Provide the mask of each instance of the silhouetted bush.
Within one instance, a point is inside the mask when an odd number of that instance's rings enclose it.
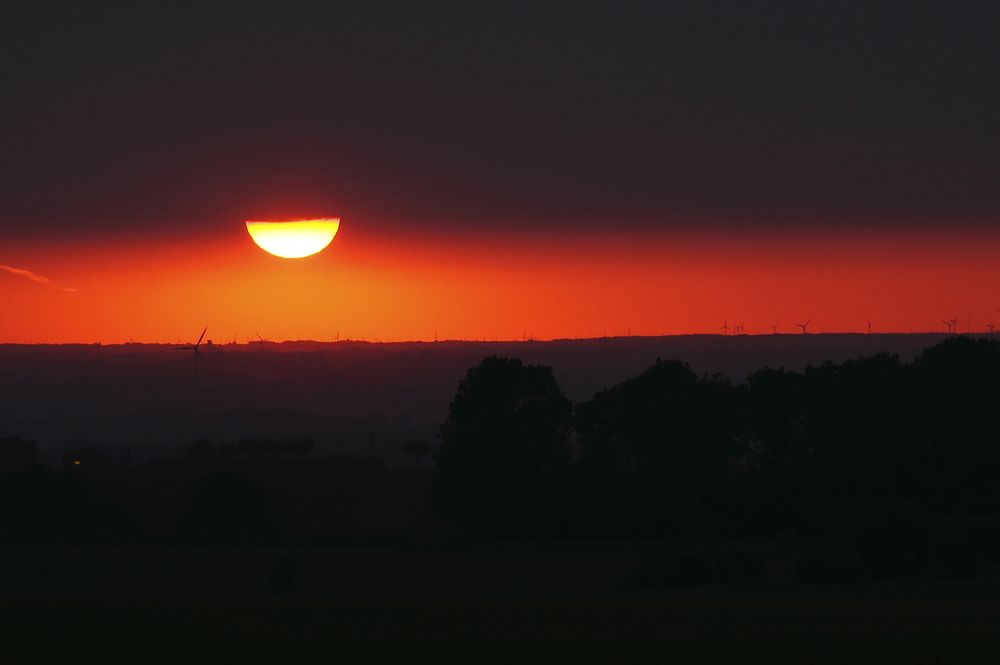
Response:
[[[179,517],[176,529],[177,542],[196,545],[239,546],[269,545],[279,542],[282,531],[265,491],[237,474],[220,472],[208,476],[193,497],[187,510]]]
[[[286,556],[278,556],[273,560],[267,576],[267,587],[271,592],[281,594],[293,592],[299,589],[301,581],[301,577],[299,565],[292,557]]]
[[[186,451],[189,458],[197,460],[205,460],[213,458],[216,452],[212,443],[206,439],[198,439],[191,444]]]
[[[741,549],[725,549],[718,553],[716,560],[716,566],[719,582],[723,584],[755,582],[761,580],[764,576],[764,566],[759,557],[749,551]]]
[[[836,585],[841,584],[851,584],[866,581],[869,577],[868,567],[860,557],[841,554],[831,554],[826,556],[816,555],[802,555],[796,558],[794,565],[794,576],[799,583],[807,585],[824,584]]]
[[[80,479],[69,473],[55,473],[46,467],[36,466],[25,472],[0,475],[0,543],[14,545],[110,545],[133,544],[141,541],[143,536],[141,525],[135,513],[124,505],[114,501],[94,498]]]
[[[915,507],[905,499],[891,499],[886,501],[845,507],[839,512],[835,534],[837,538],[866,563],[873,578],[903,580],[926,577],[943,578],[966,578],[976,576],[981,565],[989,561],[987,529],[983,529],[984,520],[971,518],[962,513],[943,515],[931,513]]]
[[[932,514],[928,516],[928,525],[930,536],[930,575],[939,578],[962,579],[976,576],[982,566],[997,563],[997,546],[1000,535],[1000,520],[995,516],[985,516],[973,517],[963,512],[944,515]]]
[[[628,579],[630,586],[649,589],[668,589],[689,586],[698,586],[754,582],[763,579],[764,573],[763,562],[755,555],[743,549],[727,549],[717,552],[705,552],[667,553],[652,557],[643,562],[633,570]]]
[[[981,557],[981,561],[987,565],[1000,565],[1000,515],[989,515],[969,519],[966,533],[972,548]]]
[[[837,517],[836,536],[851,552],[865,561],[875,579],[913,579],[925,575],[929,565],[930,535],[927,528],[925,515],[904,499],[892,499],[873,503],[848,506],[841,509]]]
[[[15,437],[2,437],[0,441],[0,473],[6,473],[26,471],[37,461],[38,449],[36,442]]]
[[[684,553],[682,554],[664,554],[649,559],[638,566],[629,577],[630,585],[640,588],[663,589],[713,584],[718,580],[710,559],[703,553]]]

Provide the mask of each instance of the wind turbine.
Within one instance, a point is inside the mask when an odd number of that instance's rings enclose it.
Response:
[[[729,328],[728,321],[724,321],[724,324],[721,329],[726,337],[729,333],[730,327]]]
[[[777,328],[778,324],[777,323],[773,323],[771,327],[772,327],[772,335],[776,335],[777,333]]]
[[[201,353],[199,348],[202,341],[203,340],[207,330],[207,326],[206,326],[198,339],[198,341],[190,345],[184,345],[175,347],[175,350],[180,350],[184,351],[188,350],[193,351],[195,360],[195,376],[198,377],[199,362],[207,367],[207,363]]]
[[[870,335],[871,335],[872,325],[870,320],[868,320],[867,323],[867,334]]]
[[[796,324],[796,326],[801,328],[803,334],[808,334],[807,332],[807,328],[808,326],[811,322],[811,318],[804,323],[798,324]]]
[[[947,334],[954,334],[958,323],[958,315],[956,314],[952,319],[948,320],[941,320],[947,327]]]

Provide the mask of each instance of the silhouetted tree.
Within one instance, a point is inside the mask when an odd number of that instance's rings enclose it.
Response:
[[[431,454],[433,452],[433,448],[429,443],[422,439],[414,439],[407,442],[403,448],[404,453],[413,458],[415,466],[419,466],[420,461]]]
[[[211,459],[215,453],[214,445],[206,439],[202,438],[197,440],[190,445],[187,450],[188,457],[198,460],[204,460]]]
[[[314,451],[315,447],[312,441],[308,439],[295,439],[288,442],[286,445],[287,454],[292,456],[303,457],[309,455]]]
[[[771,531],[782,526],[808,532],[822,528],[822,519],[840,505],[861,502],[911,491],[915,481],[914,470],[919,463],[920,451],[913,446],[912,431],[907,414],[912,394],[908,369],[894,356],[882,354],[873,357],[807,368],[802,374],[778,370],[762,370],[750,376],[746,390],[741,392],[745,441],[749,448],[752,473],[734,480],[735,508],[743,525],[754,523]]]
[[[966,509],[978,513],[1000,511],[1000,483],[995,482],[1000,465],[1000,343],[990,340],[952,337],[920,354],[913,362],[911,428],[913,451],[923,459],[924,495],[929,506],[944,510]]]
[[[860,561],[867,576],[886,577],[894,570],[901,576],[964,574],[1000,550],[1000,484],[994,481],[1000,461],[1000,343],[956,336],[924,351],[909,365],[888,354],[805,368],[802,372],[762,369],[736,388],[717,378],[698,378],[684,363],[661,360],[636,377],[601,392],[577,407],[574,420],[579,455],[569,464],[564,424],[565,402],[547,369],[524,367],[519,361],[489,358],[467,373],[444,425],[433,494],[435,510],[465,532],[503,536],[561,532],[593,537],[758,538],[784,531],[837,538],[853,552],[845,570],[826,570],[820,561],[807,576],[856,578]],[[916,558],[903,561],[904,550]]]
[[[432,497],[434,510],[462,533],[499,536],[530,533],[545,528],[551,520],[554,495],[558,493],[556,482],[572,457],[569,445],[571,407],[548,367],[523,365],[520,360],[489,357],[467,372],[449,409],[449,415],[441,430],[442,442],[436,458],[437,473],[433,486]]]
[[[580,451],[578,466],[583,478],[582,496],[583,514],[591,525],[630,535],[666,536],[703,532],[722,514],[727,494],[728,458],[733,446],[733,416],[730,385],[718,379],[700,380],[685,364],[674,361],[659,361],[636,378],[596,394],[592,400],[577,406],[576,423]]]

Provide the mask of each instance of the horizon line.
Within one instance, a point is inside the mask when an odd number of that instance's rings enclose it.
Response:
[[[645,339],[655,339],[691,337],[734,338],[756,338],[779,337],[787,338],[853,336],[867,337],[882,336],[1000,337],[1000,331],[971,331],[954,333],[930,330],[922,331],[887,331],[881,332],[849,331],[804,333],[786,332],[768,332],[732,334],[714,333],[683,333],[612,335],[577,337],[559,337],[545,338],[529,337],[525,339],[446,338],[436,339],[403,339],[393,340],[377,338],[353,338],[347,337],[331,340],[302,338],[275,340],[257,340],[216,342],[207,339],[202,346],[223,347],[247,347],[260,345],[301,344],[382,344],[386,345],[459,343],[470,344],[520,344]],[[171,346],[184,341],[143,341],[128,340],[119,342],[94,341],[30,342],[0,341],[0,346]]]

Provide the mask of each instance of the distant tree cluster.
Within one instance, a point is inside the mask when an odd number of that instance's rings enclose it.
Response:
[[[188,446],[188,456],[193,459],[203,460],[216,459],[255,459],[301,457],[307,456],[313,452],[314,446],[310,439],[295,439],[284,441],[269,439],[244,439],[235,444],[227,444],[216,447],[209,441],[205,439],[200,439]]]
[[[0,473],[24,471],[32,467],[36,462],[38,454],[37,442],[16,437],[1,437],[0,442]]]
[[[81,478],[71,472],[59,473],[36,462],[37,446],[34,442],[12,437],[0,438],[0,545],[132,544],[142,540],[142,529],[139,518],[122,503],[99,498],[91,494]]]
[[[837,539],[868,559],[871,566],[885,565],[884,577],[901,572],[875,560],[894,547],[906,550],[913,574],[941,564],[946,550],[969,546],[981,557],[1000,557],[1000,482],[1000,343],[955,337],[925,351],[908,365],[887,354],[804,370],[762,369],[737,386],[717,377],[697,377],[684,363],[660,360],[641,374],[573,406],[562,393],[549,368],[523,365],[518,359],[487,358],[463,379],[442,429],[433,494],[434,509],[460,533],[473,536],[698,539],[769,538],[782,531]]]

